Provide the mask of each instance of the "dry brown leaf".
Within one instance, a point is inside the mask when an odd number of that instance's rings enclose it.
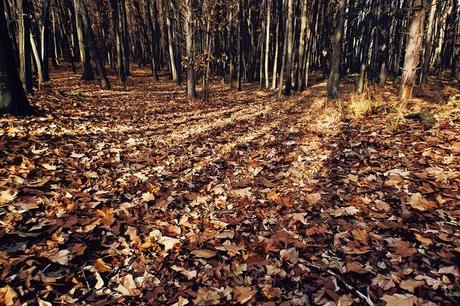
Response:
[[[312,194],[308,194],[305,196],[305,200],[311,205],[314,205],[318,203],[321,199],[321,194],[319,193],[316,193]]]
[[[386,202],[378,199],[373,202],[375,202],[375,206],[379,211],[388,212],[391,210],[391,205]]]
[[[409,203],[411,207],[420,211],[428,211],[437,207],[437,204],[434,202],[426,199],[419,193],[414,193],[409,200]]]
[[[240,303],[241,304],[243,304],[247,302],[252,299],[252,297],[256,294],[256,290],[254,288],[250,287],[249,287],[238,286],[233,289],[233,292],[235,296],[236,301]]]
[[[419,287],[424,285],[425,283],[424,281],[409,279],[410,280],[405,280],[401,281],[400,286],[399,284],[400,288],[401,288],[409,292],[414,293],[415,289]]]
[[[418,298],[413,295],[407,294],[395,294],[391,295],[384,295],[381,299],[385,301],[386,302],[386,306],[413,306],[417,303],[417,299]]]
[[[60,264],[64,266],[68,266],[69,262],[72,258],[72,255],[71,255],[69,250],[60,250],[55,253],[46,257],[52,262]]]
[[[416,239],[420,242],[425,245],[429,245],[433,244],[433,240],[429,238],[423,236],[418,233],[416,233],[414,234]]]
[[[0,190],[0,205],[8,204],[9,203],[13,201],[16,197],[18,193],[17,191],[14,191],[10,189],[5,189],[7,190]]]
[[[15,303],[15,301],[18,297],[17,293],[15,292],[13,288],[8,285],[7,286],[0,288],[0,304],[3,303],[7,306],[13,306]]]
[[[367,231],[363,229],[354,229],[356,230],[352,230],[353,237],[364,245],[368,245],[369,241],[369,236],[368,231]]]
[[[195,256],[195,257],[208,259],[213,257],[216,256],[217,253],[215,251],[204,249],[200,250],[195,250],[190,253]]]
[[[174,237],[162,236],[158,241],[158,243],[164,246],[166,252],[168,252],[170,250],[180,247],[181,243],[179,239],[173,238]]]
[[[94,266],[95,270],[100,273],[103,273],[112,271],[112,269],[107,263],[106,264],[102,258],[98,258],[95,263]]]

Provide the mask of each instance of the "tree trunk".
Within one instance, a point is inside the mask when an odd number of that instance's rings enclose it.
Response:
[[[238,90],[241,91],[242,89],[243,63],[243,21],[244,23],[243,16],[243,0],[239,0],[238,13],[238,44],[238,74],[237,78],[238,84]]]
[[[172,81],[179,82],[178,72],[177,69],[175,56],[173,43],[173,28],[170,16],[170,8],[169,1],[171,0],[163,0],[163,4],[164,12],[166,19],[166,28],[167,32],[168,48],[169,56]]]
[[[192,21],[193,15],[192,13],[193,9],[192,4],[192,0],[186,0],[185,7],[185,26],[186,52],[187,60],[186,58],[187,64],[187,96],[190,98],[195,98],[196,94],[195,89],[195,72],[194,68],[193,41],[193,28]]]
[[[420,57],[420,52],[423,36],[423,31],[426,12],[426,7],[423,5],[422,0],[415,0],[414,5],[414,13],[409,28],[409,36],[406,47],[399,96],[401,100],[405,101],[412,97],[413,87],[416,81],[416,70],[418,66]]]
[[[270,40],[270,31],[271,11],[271,0],[267,0],[267,5],[266,22],[265,29],[266,27],[265,38],[265,60],[264,64],[265,76],[265,86],[268,90],[269,86],[269,68]]]
[[[28,93],[32,92],[33,85],[32,76],[31,50],[30,37],[31,33],[30,24],[30,14],[31,6],[29,0],[18,0],[17,2],[19,10],[19,63],[20,65],[19,74],[25,91]]]
[[[158,80],[157,66],[156,61],[156,53],[155,46],[158,39],[155,34],[151,11],[151,5],[150,0],[146,0],[145,6],[147,21],[149,35],[151,64],[152,74],[154,80]]]
[[[49,55],[50,28],[50,20],[49,11],[50,13],[49,4],[49,0],[43,0],[42,7],[42,16],[43,24],[41,30],[41,52],[40,57],[42,69],[43,79],[45,82],[49,81],[49,65],[48,61]]]
[[[429,72],[431,55],[432,53],[432,42],[434,26],[434,21],[436,13],[437,0],[432,0],[427,27],[426,39],[425,42],[424,53],[421,72],[421,80],[420,82],[423,87],[427,82]]]
[[[342,37],[345,19],[346,0],[339,0],[338,8],[336,29],[334,37],[332,43],[332,54],[331,67],[329,76],[327,84],[327,94],[329,98],[338,98],[339,94],[340,72],[341,48]]]
[[[81,14],[82,21],[85,33],[86,33],[90,47],[91,53],[96,64],[102,88],[105,89],[110,89],[111,87],[110,83],[108,79],[103,61],[100,55],[99,49],[92,29],[87,10],[85,4],[79,0],[74,0],[79,3],[79,9],[82,11],[77,11],[77,14]]]
[[[83,72],[81,78],[83,80],[94,80],[94,75],[90,60],[89,49],[88,45],[86,42],[86,34],[84,30],[82,19],[80,12],[81,12],[80,4],[79,0],[73,0],[74,8],[75,12],[76,28],[78,39],[78,43],[80,54],[80,58],[82,66]]]
[[[8,32],[7,22],[5,15],[5,9],[3,1],[0,1],[0,82],[0,114],[7,113],[18,115],[24,115],[32,113],[32,109],[28,101],[17,70],[13,44]]]
[[[302,0],[301,20],[300,39],[298,52],[299,52],[297,72],[296,75],[296,88],[298,91],[302,91],[305,85],[303,81],[305,72],[304,71],[305,63],[306,45],[308,21],[308,0]]]

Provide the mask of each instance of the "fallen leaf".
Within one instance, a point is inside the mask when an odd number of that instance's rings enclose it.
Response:
[[[321,199],[321,194],[319,193],[316,193],[312,194],[308,194],[305,196],[305,200],[311,205],[314,205],[318,203]]]
[[[433,240],[429,238],[423,236],[418,233],[416,233],[414,234],[416,239],[420,242],[425,245],[429,245],[433,244]]]
[[[415,289],[424,285],[425,283],[424,281],[409,279],[411,280],[405,280],[401,281],[400,286],[399,284],[400,288],[401,288],[409,292],[414,293]]]
[[[385,301],[387,306],[412,306],[416,304],[417,303],[417,299],[418,298],[413,295],[407,294],[395,294],[391,295],[385,295],[380,299]]]
[[[178,247],[180,247],[181,243],[179,239],[174,238],[166,236],[162,236],[158,241],[158,243],[164,246],[166,252],[167,252]]]
[[[95,270],[100,273],[103,273],[112,271],[112,269],[107,263],[106,264],[102,258],[98,258],[95,263],[94,266]]]
[[[5,189],[7,190],[0,190],[0,205],[3,205],[12,202],[16,197],[18,193],[17,191],[13,191],[9,189]]]
[[[238,286],[234,288],[233,291],[234,292],[236,301],[240,303],[241,304],[243,304],[247,302],[256,294],[256,290],[254,288],[250,287],[249,287]]]
[[[411,207],[420,211],[428,211],[437,207],[437,204],[434,202],[426,199],[419,193],[414,193],[409,200],[409,203]]]
[[[13,306],[15,303],[15,301],[18,297],[17,293],[15,292],[13,288],[8,285],[7,286],[0,288],[0,302],[2,302],[7,306]]]
[[[59,250],[59,251],[53,254],[48,256],[48,259],[53,262],[56,263],[60,264],[64,266],[68,266],[69,262],[72,258],[72,255],[71,255],[69,250]]]
[[[195,250],[190,253],[195,256],[195,257],[208,259],[213,257],[216,256],[217,253],[211,250],[201,249],[203,250]]]

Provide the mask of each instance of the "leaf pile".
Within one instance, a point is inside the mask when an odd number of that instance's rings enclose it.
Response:
[[[63,72],[54,74],[53,91],[34,97],[34,103],[47,110],[47,115],[31,118],[0,118],[0,289],[0,304],[13,305],[19,301],[49,305],[57,303],[102,305],[117,303],[125,304],[188,305],[245,304],[276,305],[346,305],[371,303],[385,305],[458,305],[460,293],[459,255],[460,179],[460,120],[443,118],[430,131],[414,120],[390,130],[381,113],[372,114],[357,122],[348,118],[324,100],[324,84],[320,84],[297,96],[280,103],[269,93],[250,88],[240,94],[219,85],[213,86],[211,103],[183,100],[183,90],[167,82],[151,83],[146,71],[136,71],[126,91],[121,85],[110,91],[99,90],[90,84],[80,83],[76,76]]]

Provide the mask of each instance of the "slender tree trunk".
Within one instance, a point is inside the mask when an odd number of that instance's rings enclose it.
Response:
[[[287,0],[287,10],[286,33],[286,37],[287,41],[286,46],[287,46],[286,53],[286,60],[285,58],[286,63],[284,73],[285,84],[285,88],[284,92],[287,97],[291,94],[292,84],[292,76],[293,44],[293,33],[292,29],[293,25],[292,26],[293,20],[293,13],[294,9],[293,4],[293,0]]]
[[[33,36],[31,32],[30,35],[30,41],[31,47],[33,54],[35,62],[35,64],[37,68],[38,80],[39,87],[40,89],[45,81],[44,78],[42,63],[39,52],[37,46],[37,45]]]
[[[275,33],[274,45],[275,43],[275,51],[273,63],[272,82],[271,90],[272,89],[273,91],[276,87],[277,83],[278,64],[279,52],[280,39],[279,34],[280,27],[280,23],[278,20]],[[277,13],[281,14],[280,12]]]
[[[269,65],[270,45],[270,32],[271,12],[271,0],[267,0],[267,5],[266,23],[265,28],[266,28],[265,37],[265,60],[264,64],[265,76],[265,86],[268,90],[269,86]]]
[[[304,79],[305,56],[306,50],[307,27],[308,27],[308,0],[302,0],[301,21],[300,37],[299,48],[298,50],[299,54],[298,64],[296,76],[296,88],[298,91],[302,91],[305,85],[303,81]]]
[[[186,0],[185,7],[185,33],[186,45],[187,67],[187,96],[190,98],[195,98],[196,94],[195,89],[195,74],[194,66],[193,43],[193,29],[192,20],[193,16],[192,13],[193,9],[192,4],[192,0]]]
[[[327,94],[329,98],[338,98],[339,94],[340,72],[341,48],[342,37],[345,19],[346,0],[339,0],[338,7],[338,12],[336,29],[332,44],[332,53],[331,68],[330,73],[327,84]]]
[[[87,10],[85,4],[79,0],[75,0],[79,5],[79,9],[82,10],[76,13],[81,15],[82,21],[85,33],[86,33],[90,47],[91,52],[93,57],[96,64],[102,88],[105,89],[110,89],[111,87],[110,83],[108,79],[103,61],[100,55],[99,49],[92,29]]]
[[[430,61],[432,52],[432,42],[434,26],[434,21],[436,13],[437,0],[432,0],[427,27],[427,30],[425,43],[423,59],[421,73],[421,80],[420,82],[422,86],[427,83],[430,65]]]
[[[170,8],[169,1],[171,0],[163,0],[163,4],[164,12],[166,19],[167,36],[168,44],[168,49],[170,62],[171,74],[172,80],[176,82],[179,82],[178,72],[177,69],[175,56],[173,43],[173,28],[170,16]]]
[[[155,34],[151,11],[151,5],[150,0],[146,0],[145,5],[147,6],[145,7],[146,13],[147,21],[149,36],[150,55],[151,63],[152,75],[154,79],[154,80],[158,80],[157,66],[156,61],[156,55],[155,44],[157,43],[158,39]]]
[[[49,55],[50,30],[50,20],[49,11],[50,13],[49,4],[49,0],[43,0],[42,7],[42,15],[43,23],[41,31],[41,57],[40,55],[43,77],[43,81],[49,81],[49,65],[48,61]]]
[[[238,74],[237,78],[238,84],[238,90],[241,91],[242,89],[243,66],[243,21],[244,23],[243,16],[243,0],[239,0],[238,13],[238,66]]]
[[[83,71],[81,79],[84,80],[94,80],[94,75],[90,60],[89,49],[88,45],[85,38],[86,34],[84,31],[83,23],[82,21],[80,4],[79,0],[73,0],[74,7],[75,13],[76,24],[76,28],[78,39],[78,43],[80,54],[80,58],[82,66]]]
[[[400,99],[404,101],[409,99],[412,97],[413,87],[416,81],[416,70],[418,66],[420,57],[420,51],[423,37],[423,33],[426,11],[426,6],[423,5],[422,0],[415,0],[414,5],[414,13],[409,28],[409,36],[406,47],[404,62],[399,95]]]
[[[17,70],[13,44],[8,32],[7,21],[5,15],[5,9],[3,1],[0,1],[0,82],[0,114],[7,113],[18,115],[24,115],[32,113],[32,109],[28,101]]]
[[[31,48],[30,41],[31,30],[30,27],[30,14],[31,6],[29,0],[18,0],[19,16],[19,61],[20,67],[19,71],[20,78],[24,87],[24,90],[28,93],[32,92],[33,83],[32,78]]]

